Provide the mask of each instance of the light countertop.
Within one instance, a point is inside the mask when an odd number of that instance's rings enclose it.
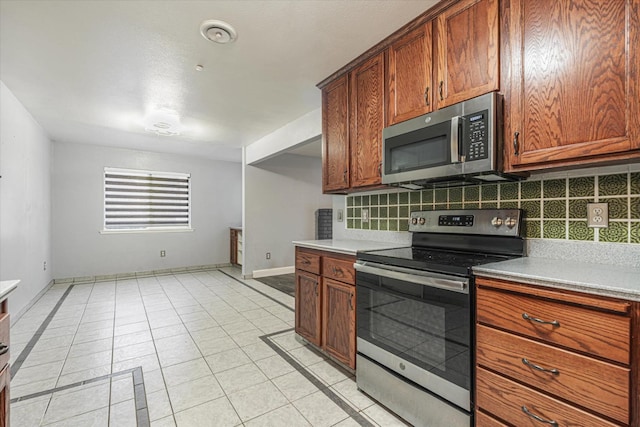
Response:
[[[21,280],[9,280],[5,281],[0,281],[0,302],[5,300],[12,291],[15,290],[20,281]]]
[[[347,239],[343,240],[332,239],[318,240],[292,241],[295,246],[340,253],[354,255],[359,251],[376,250],[388,249],[402,247],[406,246],[406,245],[395,243],[360,240],[353,240]]]
[[[640,267],[607,265],[564,260],[525,257],[473,267],[474,273],[479,276],[510,280],[530,284],[583,292],[592,294],[629,300],[640,301]]]

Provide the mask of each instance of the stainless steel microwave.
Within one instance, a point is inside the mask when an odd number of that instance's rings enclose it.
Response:
[[[501,158],[502,98],[496,91],[486,94],[383,129],[382,183],[413,189],[443,185],[452,185],[521,179],[521,176],[508,175],[501,172]]]

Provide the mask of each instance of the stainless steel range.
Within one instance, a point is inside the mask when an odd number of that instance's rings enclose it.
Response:
[[[523,256],[522,211],[517,209],[480,209],[412,212],[409,229],[412,233],[412,246],[406,248],[361,252],[356,255],[357,346],[356,377],[358,388],[416,426],[443,427],[469,426],[473,424],[473,359],[474,287],[473,266]]]

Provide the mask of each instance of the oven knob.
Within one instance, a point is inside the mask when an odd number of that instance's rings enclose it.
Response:
[[[416,225],[418,223],[418,219],[415,217],[414,216],[411,220],[411,224],[414,225]]]
[[[400,362],[399,365],[399,366],[401,370],[405,370],[406,366],[405,367],[404,363]]]
[[[512,228],[517,224],[517,220],[515,218],[507,217],[505,220],[505,224],[507,227],[511,229]]]
[[[424,225],[425,223],[426,222],[424,217],[420,217],[419,219],[419,223],[420,225]]]
[[[494,227],[498,228],[503,224],[503,220],[502,219],[498,217],[494,217],[491,221],[491,223]]]

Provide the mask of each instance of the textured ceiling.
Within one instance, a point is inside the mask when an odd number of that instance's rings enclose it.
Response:
[[[240,161],[240,147],[247,145],[320,106],[320,92],[314,85],[434,4],[436,0],[395,0],[203,1],[112,1],[0,0],[0,78],[55,141],[86,143],[192,155]],[[141,121],[149,110],[158,106],[178,111],[185,129],[180,137],[163,137],[145,132]],[[204,39],[199,33],[200,23],[208,18],[228,21],[238,32],[237,42],[227,45],[217,45]],[[201,72],[194,69],[197,63],[205,66]]]

